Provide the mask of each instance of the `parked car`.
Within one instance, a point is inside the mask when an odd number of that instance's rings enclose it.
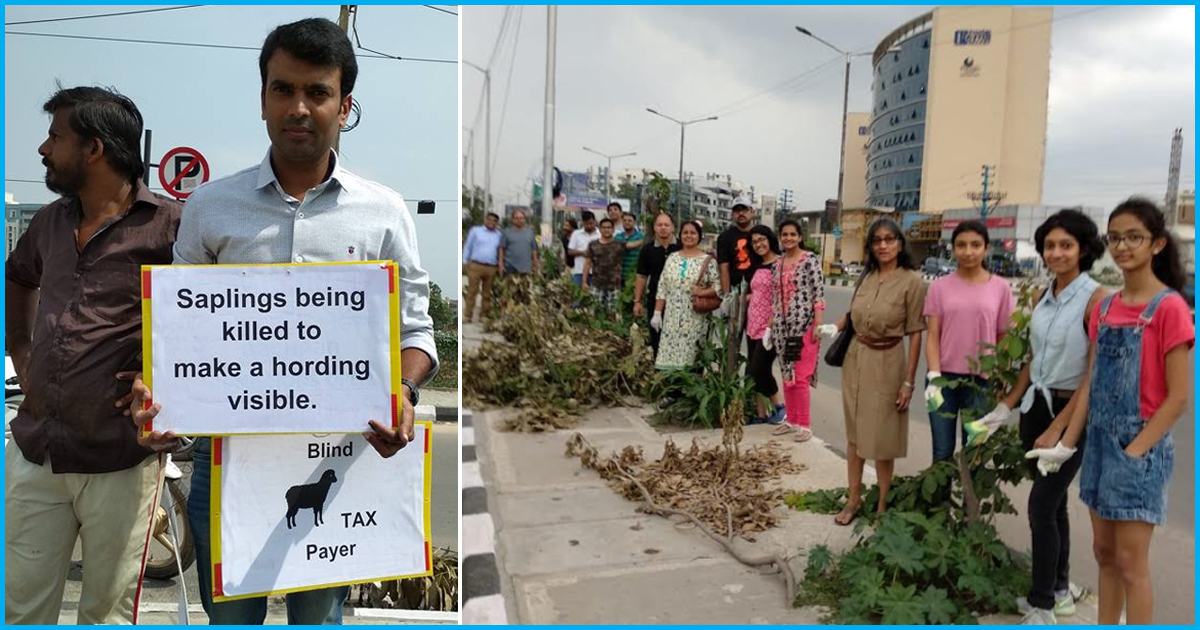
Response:
[[[844,274],[852,276],[857,276],[861,274],[863,270],[863,266],[859,263],[850,263],[844,266]]]

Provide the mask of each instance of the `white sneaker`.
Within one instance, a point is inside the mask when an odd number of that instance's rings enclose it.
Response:
[[[1053,611],[1045,609],[1032,608],[1025,615],[1020,625],[1057,625],[1057,620]]]
[[[1074,615],[1076,611],[1075,603],[1076,599],[1071,591],[1061,594],[1055,593],[1055,603],[1053,611],[1056,616],[1068,617]],[[1016,601],[1019,614],[1027,615],[1035,609],[1028,602],[1027,598],[1023,597],[1019,597]],[[1080,590],[1080,592],[1082,597],[1082,588]]]

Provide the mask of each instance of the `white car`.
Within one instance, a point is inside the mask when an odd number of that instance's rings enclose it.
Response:
[[[861,274],[863,270],[863,266],[858,263],[848,263],[844,268],[845,274],[852,276],[857,276]]]

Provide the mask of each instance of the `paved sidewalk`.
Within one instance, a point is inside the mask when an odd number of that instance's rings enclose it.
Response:
[[[597,474],[565,455],[565,444],[574,431],[539,434],[502,433],[495,428],[512,410],[475,412],[471,436],[480,484],[486,488],[486,519],[495,531],[464,527],[463,549],[494,549],[500,595],[489,598],[492,605],[503,605],[509,624],[636,623],[675,624],[818,623],[822,611],[787,607],[782,578],[748,569],[700,532],[665,518],[638,513],[637,504],[613,493]],[[751,547],[786,553],[799,577],[804,569],[803,550],[822,543],[841,550],[853,544],[852,528],[837,527],[830,516],[799,512],[780,507],[780,526],[758,535]],[[578,429],[604,456],[627,445],[641,446],[649,460],[660,456],[667,436],[646,424],[647,408],[616,408],[591,411]],[[781,441],[807,469],[780,481],[789,491],[845,486],[845,460],[819,438],[803,444]],[[840,393],[825,386],[814,392],[813,417],[841,418]],[[720,439],[716,431],[672,432],[669,437],[683,447],[696,437],[714,444]],[[745,446],[769,441],[771,426],[746,427]],[[1095,623],[1094,605],[1082,603],[1078,614],[1062,623]],[[980,619],[983,623],[1019,624],[1019,616]],[[477,346],[482,334],[464,330],[465,347]],[[874,483],[873,470],[867,469],[867,483]]]
[[[343,625],[459,625],[458,613],[393,610],[380,610],[348,607],[343,610]],[[139,610],[138,625],[178,625],[179,616],[177,606],[173,605],[151,604],[143,603]],[[269,605],[265,625],[287,625],[286,605],[279,603]],[[66,603],[60,613],[58,625],[75,625],[77,609],[73,603]],[[188,617],[191,625],[208,625],[208,620],[199,604],[188,606]]]

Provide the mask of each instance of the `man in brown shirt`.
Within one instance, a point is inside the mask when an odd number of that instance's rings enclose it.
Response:
[[[589,243],[583,273],[582,287],[586,290],[590,290],[604,313],[611,318],[615,314],[622,281],[622,263],[625,252],[625,244],[614,239],[614,222],[606,218],[600,222],[600,239]]]
[[[61,89],[43,105],[52,118],[47,139],[38,149],[46,169],[46,187],[64,196],[39,210],[6,263],[6,340],[26,398],[11,426],[14,441],[6,446],[6,624],[55,624],[58,620],[66,576],[77,537],[81,538],[87,568],[78,613],[78,623],[135,623],[141,571],[160,480],[160,459],[136,442],[136,427],[122,412],[131,384],[117,378],[118,373],[136,373],[141,367],[140,264],[170,264],[182,205],[150,192],[140,181],[144,168],[140,153],[143,118],[132,101],[113,91],[92,87]]]

